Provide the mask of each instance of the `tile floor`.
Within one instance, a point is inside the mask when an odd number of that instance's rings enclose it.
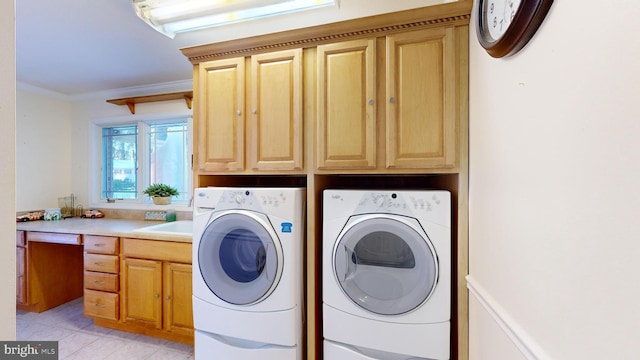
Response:
[[[26,341],[31,340],[38,341],[58,341],[59,353],[59,360],[91,359],[128,360],[150,359],[157,360],[167,359],[174,360],[194,359],[194,346],[143,335],[124,332],[96,326],[91,319],[84,317],[82,297],[55,308],[38,314],[17,310],[17,340]]]

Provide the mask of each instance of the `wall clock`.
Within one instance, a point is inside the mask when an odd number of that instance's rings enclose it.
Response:
[[[490,55],[497,58],[514,54],[523,48],[533,36],[541,24],[554,0],[477,0],[477,12],[476,31],[480,43]]]

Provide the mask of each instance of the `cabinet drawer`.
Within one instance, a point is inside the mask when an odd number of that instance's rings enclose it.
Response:
[[[44,242],[53,243],[78,245],[82,245],[81,235],[77,234],[58,233],[54,233],[38,232],[29,231],[26,235],[27,242],[28,241]]]
[[[89,290],[84,290],[84,312],[85,316],[101,317],[108,319],[117,320],[119,312],[119,295],[112,293]]]
[[[119,254],[119,242],[117,237],[112,237],[89,235],[84,235],[84,247],[85,251],[89,253],[110,254]]]
[[[131,257],[147,259],[170,261],[185,263],[192,263],[192,243],[163,241],[139,239],[123,238],[123,257]]]
[[[116,274],[104,273],[89,271],[84,271],[84,288],[89,289],[113,292],[117,292],[119,288],[119,276]]]
[[[118,274],[119,270],[119,256],[109,255],[95,254],[85,253],[84,258],[84,266],[85,270]]]

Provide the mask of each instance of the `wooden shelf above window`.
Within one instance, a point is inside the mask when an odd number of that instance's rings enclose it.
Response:
[[[116,99],[107,100],[107,102],[117,105],[127,105],[131,113],[135,115],[135,104],[163,101],[176,100],[184,99],[189,109],[193,108],[192,107],[193,91],[186,91],[184,92],[180,92],[160,94]]]

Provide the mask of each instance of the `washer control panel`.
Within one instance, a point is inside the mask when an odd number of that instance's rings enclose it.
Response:
[[[269,189],[233,188],[228,188],[221,192],[217,192],[215,197],[210,196],[211,192],[204,189],[198,189],[195,193],[195,200],[196,206],[210,208],[215,208],[216,210],[235,209],[242,209],[260,212],[265,212],[262,210],[277,209],[291,205],[291,202],[295,201],[294,196],[289,192],[277,188]]]

